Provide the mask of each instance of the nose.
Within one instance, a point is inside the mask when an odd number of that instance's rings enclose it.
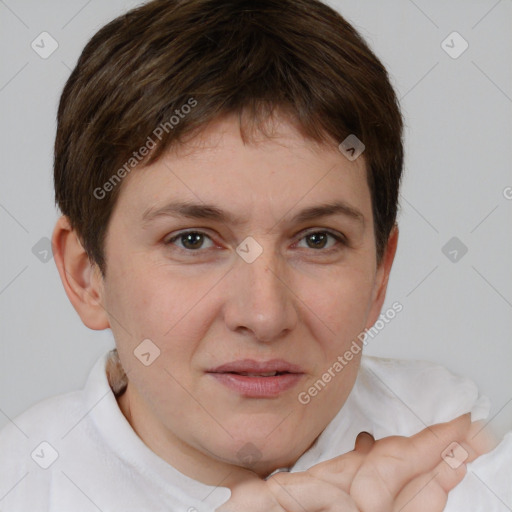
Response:
[[[251,264],[240,258],[236,261],[234,269],[230,272],[227,287],[227,297],[224,308],[225,321],[229,329],[249,336],[256,341],[267,343],[278,340],[294,329],[298,317],[296,308],[297,298],[289,281],[290,271],[286,267],[286,262],[273,251],[264,247],[263,253]]]

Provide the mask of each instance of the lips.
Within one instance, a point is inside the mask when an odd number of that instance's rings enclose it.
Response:
[[[303,370],[298,366],[281,359],[275,359],[263,362],[259,362],[251,359],[243,359],[245,360],[234,361],[217,367],[208,371],[208,373],[232,373],[249,376],[274,376],[278,374],[292,373],[293,374],[302,374]]]
[[[217,367],[206,372],[216,380],[232,391],[247,398],[274,398],[279,396],[283,392],[296,386],[304,375],[303,370],[298,366],[279,359],[262,362],[258,362],[253,360],[247,359],[228,363]]]

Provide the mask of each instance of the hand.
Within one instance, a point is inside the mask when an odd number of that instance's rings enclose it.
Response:
[[[434,512],[443,510],[449,493],[466,475],[466,464],[492,448],[493,444],[490,439],[473,438],[480,427],[477,423],[471,423],[469,413],[450,422],[431,426],[411,437],[393,436],[375,442],[369,434],[358,435],[354,451],[316,465],[305,472],[336,485],[350,495],[361,512]],[[449,464],[442,459],[442,453],[455,440],[461,447],[451,454],[455,456],[448,460]],[[459,452],[463,455],[457,460]]]
[[[278,473],[266,481],[261,479],[253,473],[253,476],[238,483],[232,488],[231,498],[223,505],[215,510],[218,512],[352,512],[360,512],[349,495],[333,484],[303,472],[296,473]]]
[[[465,477],[466,464],[492,447],[488,441],[475,443],[472,439],[480,425],[471,422],[469,413],[448,423],[431,426],[412,437],[394,436],[375,441],[371,435],[359,434],[353,451],[316,465],[304,472],[290,473],[278,473],[265,482],[253,474],[232,490],[232,497],[218,512],[315,512],[441,512],[446,504],[448,493]],[[441,454],[455,440],[468,454],[467,459],[454,469],[443,460]]]

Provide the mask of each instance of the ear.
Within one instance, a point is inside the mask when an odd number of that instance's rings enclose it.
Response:
[[[370,310],[365,328],[370,328],[378,319],[382,309],[386,294],[389,277],[396,252],[399,232],[397,224],[395,224],[389,236],[387,244],[381,261],[377,269],[372,302]]]
[[[102,304],[103,300],[103,279],[97,265],[91,263],[88,256],[66,216],[61,216],[57,222],[52,235],[52,246],[56,265],[67,296],[85,325],[91,329],[102,330],[110,326],[107,314]]]

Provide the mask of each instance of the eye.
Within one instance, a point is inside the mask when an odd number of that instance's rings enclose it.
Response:
[[[181,242],[182,246],[178,247],[184,250],[193,251],[203,248],[203,243],[205,238],[209,239],[211,242],[211,238],[205,233],[200,231],[185,231],[175,235],[169,239],[164,242],[167,245],[173,244],[177,241]]]
[[[324,230],[309,231],[299,239],[299,243],[304,240],[307,244],[306,248],[312,249],[317,251],[328,252],[339,249],[338,245],[344,246],[348,245],[346,239],[342,234]],[[177,248],[188,253],[195,252],[200,252],[199,249],[206,249],[209,247],[204,247],[205,238],[211,242],[209,248],[215,246],[210,236],[201,231],[193,230],[189,230],[178,233],[165,241],[164,245],[175,245],[178,241]],[[329,246],[329,239],[331,239],[331,243]]]
[[[343,246],[347,245],[346,239],[343,235],[329,231],[322,230],[320,231],[311,231],[307,233],[301,238],[299,242],[305,239],[308,248],[316,250],[326,249],[322,252],[331,252],[332,249],[336,250],[336,245],[340,244]],[[329,238],[334,241],[330,246],[326,248]]]

